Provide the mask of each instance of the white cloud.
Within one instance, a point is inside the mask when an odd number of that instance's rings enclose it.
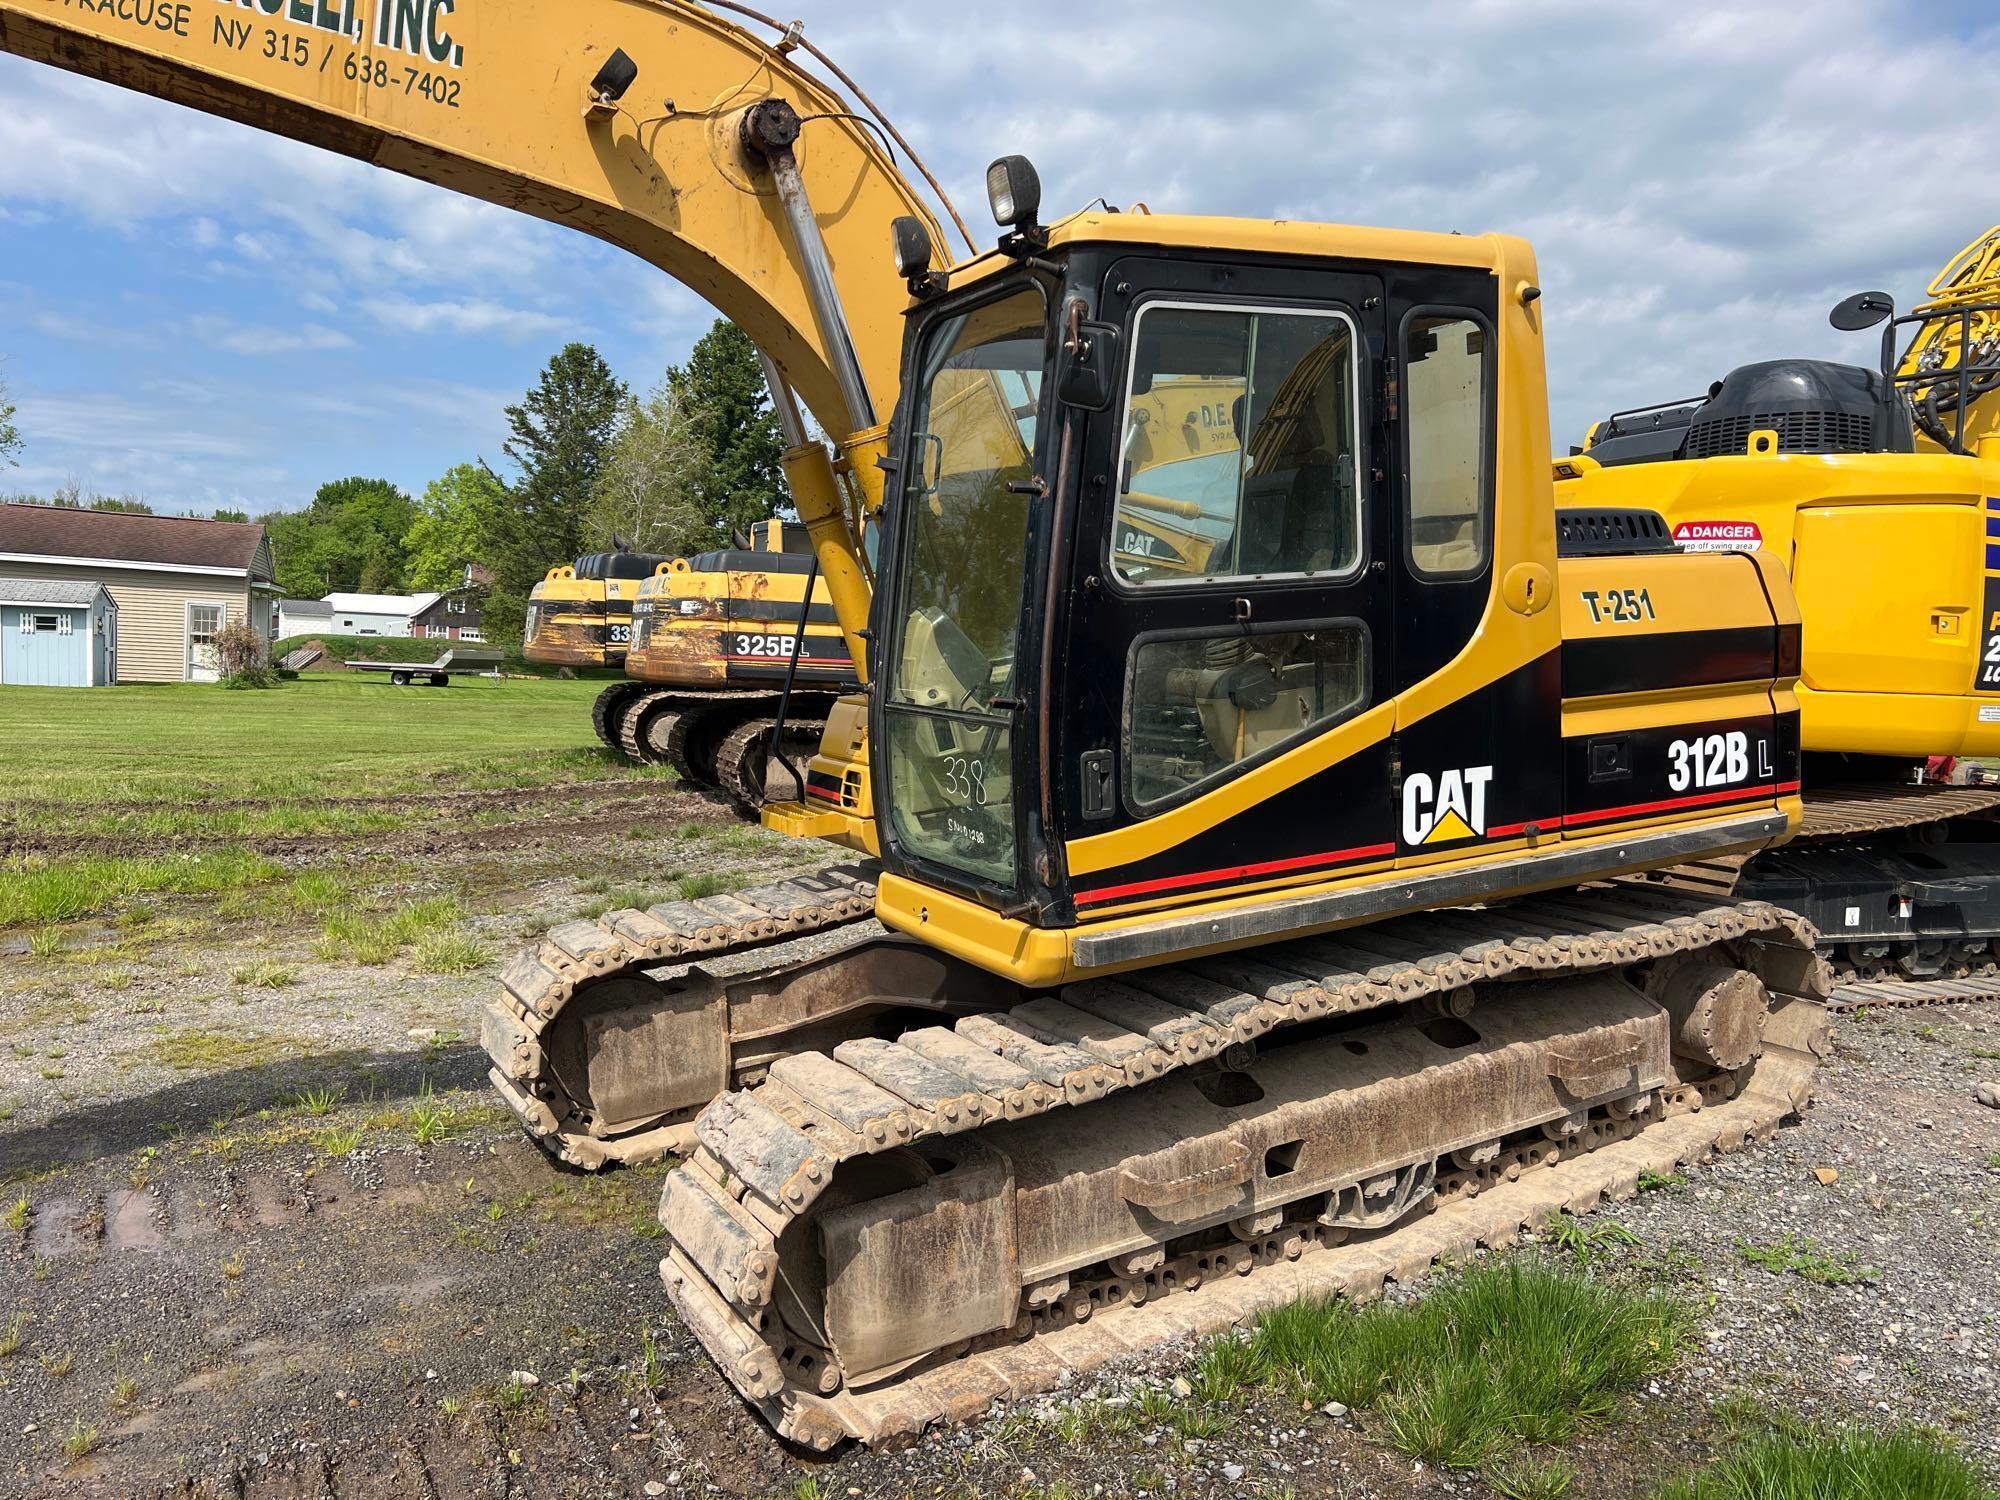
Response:
[[[465,336],[492,334],[511,341],[567,336],[582,337],[586,331],[569,319],[480,299],[421,302],[405,297],[369,297],[362,301],[363,310],[385,327],[424,334],[442,329]]]
[[[1103,195],[1156,209],[1521,233],[1536,245],[1545,287],[1555,442],[1564,445],[1610,408],[1695,393],[1735,363],[1789,353],[1868,359],[1871,345],[1827,330],[1824,310],[1845,291],[1881,285],[1908,302],[1946,255],[1989,222],[1983,139],[1948,102],[1965,96],[1968,63],[2000,42],[1986,11],[1965,5],[1915,26],[1894,0],[1689,0],[1668,13],[1592,0],[1308,0],[1220,10],[1209,0],[1157,0],[1144,10],[1022,0],[940,45],[935,5],[890,4],[823,8],[810,33],[856,72],[945,179],[983,246],[993,240],[980,178],[993,155],[1025,150],[1042,170],[1051,214]],[[552,226],[360,163],[10,58],[0,58],[0,211],[11,228],[34,216],[77,216],[103,233],[193,246],[188,273],[264,281],[317,320],[294,330],[260,319],[204,337],[234,351],[304,356],[375,324],[368,348],[395,362],[413,340],[517,345],[612,329],[660,363],[681,358],[712,316],[700,299],[628,257]],[[367,404],[429,399],[440,425],[463,420],[468,443],[492,443],[505,393],[443,383],[337,398]],[[164,328],[182,312],[136,309],[134,325]],[[622,371],[642,387],[657,369]]]
[[[244,325],[216,316],[197,316],[189,321],[189,327],[196,337],[209,347],[247,357],[264,357],[308,351],[324,351],[352,348],[354,342],[348,335],[322,325],[307,323],[295,327],[271,325]]]

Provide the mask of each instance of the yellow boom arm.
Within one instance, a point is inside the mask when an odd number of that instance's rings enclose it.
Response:
[[[741,143],[746,113],[766,98],[786,99],[807,122],[795,149],[869,390],[884,417],[894,402],[905,290],[888,257],[892,219],[915,214],[931,229],[940,262],[950,259],[934,218],[848,103],[748,33],[694,6],[643,0],[0,0],[0,48],[332,150],[576,229],[627,249],[700,294],[752,336],[830,434],[854,431],[774,181]],[[620,49],[638,66],[637,77],[620,101],[590,110],[593,77]]]

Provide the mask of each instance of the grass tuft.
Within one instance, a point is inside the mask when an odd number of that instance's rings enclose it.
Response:
[[[1557,1457],[1541,1462],[1522,1460],[1494,1463],[1487,1472],[1487,1479],[1505,1500],[1563,1500],[1570,1494],[1576,1478],[1576,1469],[1568,1460]]]
[[[322,1118],[332,1114],[339,1107],[345,1092],[329,1085],[303,1091],[294,1097],[293,1106],[297,1111],[311,1117]]]
[[[484,967],[487,962],[487,954],[481,945],[460,929],[425,933],[415,942],[412,955],[414,966],[420,973],[451,975],[470,973]]]
[[[73,1418],[71,1427],[64,1437],[62,1445],[65,1456],[72,1463],[78,1462],[97,1449],[100,1442],[100,1429],[94,1424],[85,1424],[79,1416]]]
[[[351,1155],[360,1145],[365,1133],[360,1125],[347,1125],[326,1130],[317,1135],[314,1142],[318,1149],[330,1159],[340,1159]]]
[[[1778,1433],[1750,1440],[1697,1475],[1659,1489],[1655,1500],[1832,1500],[1836,1497],[1879,1497],[1883,1500],[1992,1500],[1992,1493],[1969,1464],[1928,1432],[1906,1429],[1883,1434],[1852,1427],[1833,1433]]]
[[[1549,1216],[1544,1228],[1544,1234],[1552,1246],[1568,1253],[1588,1265],[1611,1247],[1634,1246],[1642,1243],[1640,1237],[1615,1220],[1603,1220],[1589,1223],[1566,1213],[1558,1212]]]
[[[25,1328],[30,1320],[30,1315],[26,1313],[17,1313],[9,1322],[4,1332],[0,1334],[0,1358],[8,1358],[18,1353],[23,1341]]]
[[[1524,1444],[1561,1443],[1611,1416],[1628,1390],[1677,1363],[1692,1323],[1686,1307],[1667,1295],[1614,1288],[1570,1267],[1519,1261],[1480,1267],[1442,1285],[1417,1304],[1356,1309],[1343,1302],[1308,1300],[1275,1310],[1260,1321],[1252,1345],[1270,1373],[1291,1395],[1318,1405],[1334,1399],[1356,1409],[1375,1409],[1395,1447],[1425,1461],[1453,1468],[1486,1468]]]
[[[1748,1263],[1781,1274],[1792,1274],[1819,1285],[1840,1286],[1874,1282],[1882,1275],[1877,1268],[1861,1264],[1854,1253],[1836,1256],[1821,1251],[1813,1240],[1796,1238],[1789,1233],[1769,1245],[1740,1240],[1737,1245],[1739,1256]]]
[[[34,957],[45,958],[53,957],[63,950],[65,942],[63,931],[55,927],[43,927],[32,933],[29,939],[29,951]]]
[[[269,989],[285,988],[297,982],[296,972],[288,966],[266,960],[253,965],[236,967],[232,972],[232,982],[240,986]]]
[[[681,900],[695,900],[729,893],[737,888],[738,883],[729,876],[714,872],[703,872],[682,877],[678,883],[678,895]]]
[[[55,862],[24,857],[0,863],[0,928],[61,923],[103,911],[122,899],[144,893],[223,895],[281,878],[284,868],[246,848],[224,847],[185,855],[97,858]]]
[[[8,1230],[18,1233],[26,1232],[32,1213],[32,1200],[26,1192],[19,1195],[0,1220]]]

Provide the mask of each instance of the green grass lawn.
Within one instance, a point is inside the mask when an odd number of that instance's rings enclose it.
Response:
[[[644,774],[604,752],[591,729],[589,710],[602,684],[586,681],[457,678],[449,688],[395,687],[384,677],[306,677],[267,691],[230,691],[214,685],[138,685],[96,690],[0,688],[0,717],[8,724],[9,770],[0,804],[0,824],[59,831],[49,819],[89,810],[148,803],[164,810],[208,814],[214,802],[297,802],[438,791],[499,788]]]
[[[286,837],[381,834],[421,824],[468,826],[519,815],[512,798],[499,807],[432,801],[439,793],[518,790],[529,799],[540,789],[586,781],[659,779],[670,773],[628,765],[598,744],[589,711],[600,685],[589,681],[457,679],[450,688],[396,687],[384,677],[301,678],[267,691],[232,691],[213,685],[130,686],[94,691],[0,688],[0,717],[7,721],[13,763],[0,804],[0,832],[47,841],[48,852],[0,858],[0,929],[75,920],[151,894],[226,896],[280,880],[286,870],[255,852],[254,840]]]

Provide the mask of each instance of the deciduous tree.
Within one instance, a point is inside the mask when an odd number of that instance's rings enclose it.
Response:
[[[467,565],[487,560],[490,536],[509,500],[509,488],[484,464],[463,464],[453,467],[427,487],[414,522],[405,540],[407,586],[414,590],[445,591],[463,583]]]
[[[392,592],[401,589],[405,539],[417,512],[411,499],[387,479],[352,477],[323,485],[305,511],[264,515],[276,560],[279,585],[294,598],[315,598],[330,592],[362,590],[364,571],[378,587],[368,592]]]
[[[685,397],[665,380],[643,401],[628,399],[611,452],[600,478],[587,528],[592,543],[622,541],[638,552],[674,554],[697,549],[712,539],[712,529],[700,511],[697,484],[705,473],[704,455],[692,431]]]
[[[15,420],[17,407],[9,401],[5,384],[0,382],[0,462],[8,466],[18,466],[19,455],[24,445]]]

